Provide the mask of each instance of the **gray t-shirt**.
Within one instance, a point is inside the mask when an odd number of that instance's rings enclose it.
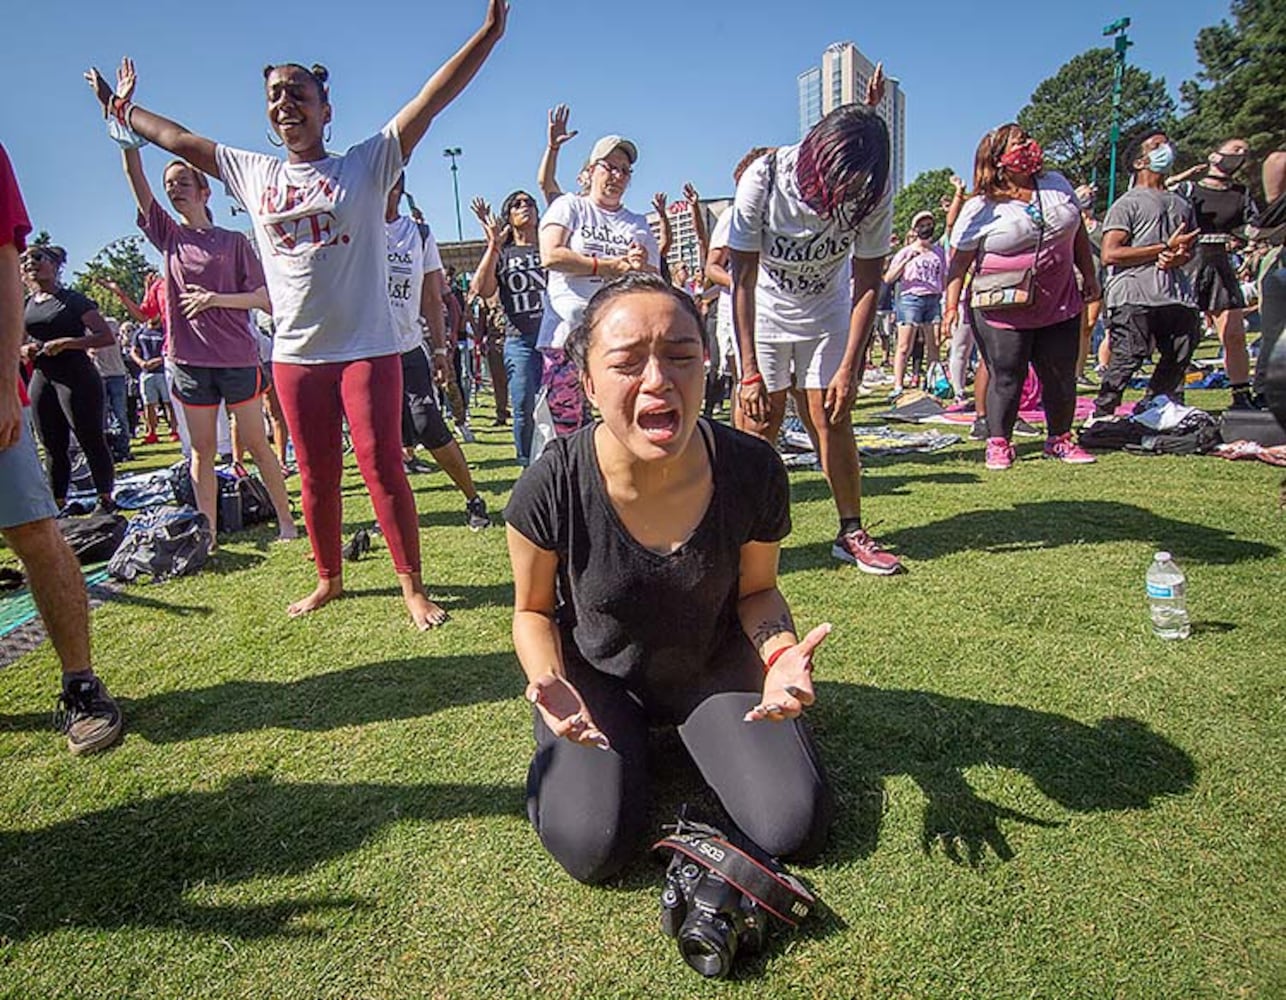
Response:
[[[1104,234],[1116,230],[1125,232],[1127,245],[1139,247],[1165,242],[1185,224],[1189,231],[1196,230],[1196,220],[1190,205],[1176,193],[1137,186],[1128,191],[1111,206],[1103,223]],[[1105,292],[1105,305],[1108,309],[1125,306],[1148,307],[1178,304],[1196,307],[1190,277],[1184,268],[1158,269],[1154,260],[1134,266],[1109,266]]]

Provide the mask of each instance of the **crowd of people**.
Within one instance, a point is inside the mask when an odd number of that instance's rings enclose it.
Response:
[[[904,569],[863,522],[862,473],[851,417],[877,329],[892,367],[891,404],[903,397],[916,342],[932,366],[946,348],[954,405],[974,409],[988,470],[1009,469],[1021,398],[1034,372],[1046,418],[1045,456],[1075,465],[1095,461],[1072,437],[1078,384],[1083,385],[1101,298],[1108,346],[1095,413],[1114,415],[1130,380],[1153,352],[1160,354],[1142,401],[1180,394],[1205,311],[1222,339],[1235,406],[1254,406],[1242,314],[1246,304],[1231,258],[1258,210],[1237,175],[1249,151],[1239,139],[1221,145],[1202,172],[1173,176],[1174,146],[1158,131],[1131,149],[1133,186],[1097,221],[1093,193],[1045,166],[1039,144],[1014,122],[987,131],[976,148],[971,184],[955,178],[953,195],[914,213],[908,233],[894,233],[889,131],[877,113],[883,75],[875,73],[865,104],[837,107],[794,145],[752,148],[734,169],[735,199],[707,235],[697,191],[684,188],[699,242],[695,264],[671,265],[667,197],[657,194],[661,238],[628,202],[633,171],[646,151],[619,133],[592,142],[570,192],[557,183],[558,155],[575,136],[566,105],[550,110],[534,195],[517,187],[499,203],[472,202],[486,248],[471,276],[454,275],[405,187],[405,166],[437,114],[467,87],[505,31],[508,5],[491,0],[480,28],[377,133],[339,154],[326,148],[333,107],[326,68],[286,63],[264,69],[267,115],[280,156],[236,149],[196,133],[138,102],[135,65],[123,60],[113,85],[95,71],[87,76],[118,143],[139,227],[164,261],[139,304],[109,285],[138,325],[113,329],[93,301],[61,284],[62,250],[24,245],[31,227],[7,158],[0,150],[0,356],[29,377],[0,380],[0,529],[22,562],[63,669],[62,727],[73,753],[99,751],[120,737],[122,714],[92,665],[81,574],[55,523],[68,504],[72,435],[88,465],[100,507],[112,509],[114,454],[126,453],[140,405],[147,443],[157,442],[162,420],[187,450],[197,507],[215,522],[215,467],[226,453],[251,456],[271,496],[282,540],[296,537],[287,476],[294,474],[318,583],[287,608],[295,618],[317,612],[343,595],[341,475],[347,434],[414,626],[435,629],[449,619],[425,588],[418,516],[409,480],[422,446],[462,493],[469,528],[492,523],[456,434],[469,445],[470,372],[485,365],[522,472],[504,514],[514,585],[513,642],[533,708],[536,748],[527,780],[530,819],[552,856],[578,880],[608,879],[635,854],[646,831],[648,726],[673,724],[733,823],[767,852],[804,859],[821,850],[833,810],[827,778],[802,714],[813,701],[812,662],[831,625],[801,635],[776,581],[781,542],[791,530],[789,481],[774,445],[791,406],[813,440],[836,510],[832,557],[878,576]],[[212,224],[209,179],[220,180],[250,216],[254,238]],[[138,149],[146,142],[173,155],[160,175],[169,210],[154,196]],[[1264,265],[1278,310],[1265,344],[1280,333],[1281,248]],[[1286,154],[1273,154],[1264,168],[1267,199],[1281,199]],[[728,396],[731,425],[712,418]]]

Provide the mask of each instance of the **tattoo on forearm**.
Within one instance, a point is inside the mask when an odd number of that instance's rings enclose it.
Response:
[[[788,632],[793,634],[794,630],[793,620],[789,612],[785,612],[777,619],[769,621],[762,621],[756,625],[751,635],[751,639],[756,649],[761,649],[768,640],[777,635]]]

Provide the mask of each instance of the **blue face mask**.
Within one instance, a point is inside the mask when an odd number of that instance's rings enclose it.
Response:
[[[1175,151],[1173,146],[1168,142],[1151,150],[1148,155],[1148,169],[1158,174],[1168,174],[1172,169],[1175,158]]]

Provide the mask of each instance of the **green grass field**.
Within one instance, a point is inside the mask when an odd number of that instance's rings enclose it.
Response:
[[[473,535],[463,525],[462,501],[440,474],[412,478],[422,515],[426,580],[453,617],[446,629],[419,635],[407,623],[384,545],[347,572],[348,597],[304,620],[289,621],[284,606],[313,584],[306,541],[271,545],[269,528],[228,540],[212,569],[192,579],[129,589],[92,616],[97,665],[127,713],[124,742],[99,758],[73,760],[48,726],[58,668],[49,644],[0,672],[0,997],[14,998],[826,997],[1129,998],[1286,996],[1284,647],[1286,516],[1278,506],[1282,471],[1255,462],[1111,455],[1080,469],[1039,460],[1040,441],[1019,442],[1020,461],[1008,473],[986,473],[978,442],[933,455],[867,461],[865,518],[906,559],[908,574],[877,580],[830,560],[833,509],[819,473],[792,472],[794,532],[784,545],[782,587],[803,628],[828,619],[837,627],[818,658],[819,701],[810,714],[840,802],[830,847],[819,864],[802,871],[827,907],[795,934],[780,933],[728,983],[707,983],[686,968],[656,926],[661,865],[642,856],[615,886],[589,889],[570,880],[543,851],[524,816],[524,778],[533,738],[509,633],[511,592],[502,526]],[[1142,576],[1155,549],[1169,548],[1187,571],[1193,637],[1169,644],[1150,635]],[[465,448],[491,509],[500,510],[516,477],[507,435],[480,417],[480,444]],[[673,735],[657,734],[657,830],[681,802],[708,803]],[[360,478],[345,478],[347,531],[373,519]],[[150,448],[138,464],[167,465],[172,449]],[[1227,394],[1191,394],[1190,402],[1221,407]]]

